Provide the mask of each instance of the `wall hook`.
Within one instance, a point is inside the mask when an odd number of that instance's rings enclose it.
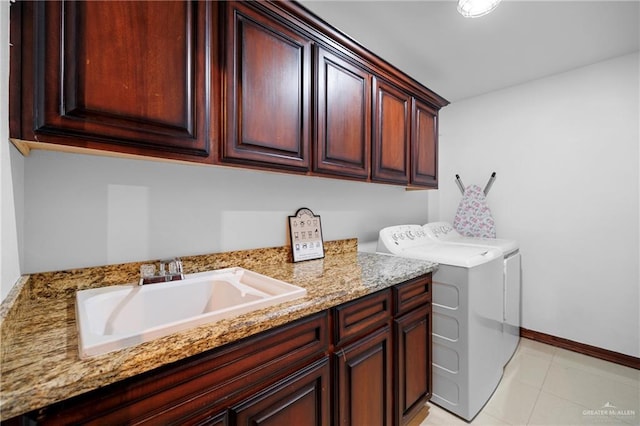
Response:
[[[459,175],[457,174],[455,175],[456,181],[456,182],[462,194],[464,195],[465,189],[464,185],[461,180]]]
[[[493,172],[483,191],[485,195],[485,197],[488,193],[495,180],[496,176],[496,172]]]
[[[496,172],[492,172],[492,173],[483,191],[485,195],[485,197],[488,193],[495,180],[496,176]],[[455,175],[456,183],[457,185],[460,190],[460,192],[464,195],[465,191],[465,187],[459,175],[457,174]]]

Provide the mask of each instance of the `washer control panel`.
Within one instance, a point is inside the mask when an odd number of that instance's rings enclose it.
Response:
[[[452,225],[447,222],[432,222],[434,223],[429,223],[423,226],[424,231],[431,237],[436,240],[440,240],[445,241],[451,238],[447,237],[452,237],[459,236],[459,233],[454,229]]]
[[[429,238],[421,225],[398,225],[385,228],[380,231],[377,249],[378,252],[389,253],[396,253],[399,251],[409,248],[426,244],[430,242]]]

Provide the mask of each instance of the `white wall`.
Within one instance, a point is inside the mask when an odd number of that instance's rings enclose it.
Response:
[[[23,160],[8,140],[9,135],[8,128],[9,38],[9,2],[5,0],[0,0],[0,65],[0,118],[0,255],[0,300],[4,300],[12,287],[20,276],[20,262],[18,236],[18,231],[21,221],[21,215],[23,167]]]
[[[524,257],[523,327],[640,357],[639,328],[639,163],[638,55],[631,55],[450,105],[441,111],[440,190],[411,192],[395,187],[231,169],[164,164],[35,151],[25,160],[8,143],[6,96],[0,96],[0,213],[1,295],[3,300],[22,271],[26,273],[170,256],[279,245],[285,242],[286,217],[303,205],[322,215],[325,240],[354,237],[375,241],[377,230],[388,225],[429,220],[452,220],[460,195],[452,177],[458,172],[466,183],[484,185],[493,170],[499,175],[488,197],[497,222],[499,237],[519,239]],[[8,2],[0,0],[0,64],[8,64]],[[8,65],[0,65],[0,94],[7,93]]]
[[[636,53],[453,104],[441,111],[440,168],[440,190],[429,195],[429,220],[452,220],[461,196],[453,178],[459,173],[465,185],[477,184],[483,188],[493,170],[497,172],[497,179],[487,197],[497,224],[498,237],[517,239],[520,243],[523,261],[522,325],[526,328],[638,357],[640,353],[639,204],[639,125],[639,59]]]
[[[427,219],[427,191],[407,191],[402,187],[228,168],[184,165],[38,151],[34,151],[25,161],[25,273],[176,256],[285,245],[287,236],[287,216],[293,215],[299,207],[308,207],[321,216],[324,240],[358,237],[362,241],[377,240],[377,233],[381,227],[407,222],[420,223]]]

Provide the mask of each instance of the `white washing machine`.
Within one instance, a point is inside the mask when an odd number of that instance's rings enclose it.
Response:
[[[518,244],[516,240],[472,237],[463,236],[447,222],[434,222],[423,225],[427,235],[436,242],[470,246],[495,248],[502,252],[504,261],[503,270],[503,361],[505,365],[514,354],[520,339],[520,330],[521,320],[520,316],[521,298],[521,283],[522,279],[521,266],[521,257]]]
[[[421,225],[400,225],[382,229],[379,233],[377,252],[412,258],[429,260],[440,264],[433,275],[432,309],[433,317],[433,389],[431,401],[468,421],[472,420],[486,403],[496,388],[502,376],[503,366],[501,354],[502,328],[502,287],[503,259],[502,252],[496,249],[440,243],[429,238]]]

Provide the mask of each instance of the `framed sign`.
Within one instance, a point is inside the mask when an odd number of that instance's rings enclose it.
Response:
[[[289,226],[291,243],[293,258],[293,262],[324,258],[324,252],[321,222],[320,216],[315,215],[309,208],[299,208],[294,216],[289,216]]]

